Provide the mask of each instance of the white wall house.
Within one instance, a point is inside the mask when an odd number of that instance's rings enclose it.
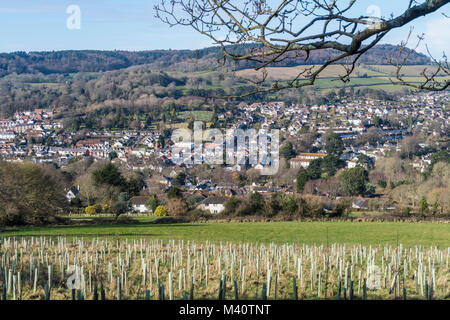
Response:
[[[224,197],[209,197],[202,202],[200,206],[201,209],[210,211],[211,214],[217,214],[223,211],[225,208],[224,203],[230,198]]]
[[[349,160],[351,161],[347,161],[347,167],[350,168],[355,168],[357,165],[357,161],[355,160]]]
[[[301,167],[305,168],[305,169],[309,167],[310,162],[316,159],[322,158],[326,157],[327,154],[319,153],[301,153],[295,158],[290,159],[290,167],[296,169]]]
[[[140,213],[147,213],[152,211],[152,209],[147,206],[147,203],[150,198],[151,197],[143,196],[136,196],[130,199],[130,200],[133,212],[134,211]]]
[[[73,186],[67,191],[66,196],[67,201],[70,201],[74,199],[78,198],[79,194],[80,194],[80,190],[79,186],[75,187]]]

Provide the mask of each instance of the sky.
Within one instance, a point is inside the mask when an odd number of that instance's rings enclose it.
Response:
[[[195,49],[202,48],[212,45],[211,41],[188,27],[170,27],[156,19],[153,7],[161,0],[0,0],[0,52],[33,51],[81,50],[85,49],[106,50],[130,50],[134,51],[160,49]],[[406,38],[411,26],[414,26],[413,36],[424,33],[427,44],[433,55],[441,56],[443,51],[450,52],[450,19],[443,16],[443,12],[450,16],[450,4],[445,8],[428,16],[420,18],[405,27],[393,31],[383,39],[382,43],[398,44]],[[383,16],[388,16],[392,13],[399,13],[407,7],[408,0],[357,0],[356,5],[353,12],[364,14],[378,11]],[[80,23],[78,28],[73,9],[79,10]],[[419,51],[426,52],[425,45],[421,45]],[[268,0],[274,2],[281,0]]]

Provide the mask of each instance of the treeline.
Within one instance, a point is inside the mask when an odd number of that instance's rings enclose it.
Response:
[[[193,51],[185,50],[161,50],[134,52],[124,51],[70,50],[65,51],[41,52],[17,52],[0,54],[0,77],[12,73],[20,74],[29,73],[36,73],[49,74],[56,73],[60,74],[84,72],[99,72],[117,70],[127,68],[131,66],[147,64],[155,64],[162,67],[178,62],[180,62],[194,55]]]
[[[64,221],[59,217],[72,211],[89,211],[113,213],[116,217],[131,210],[130,199],[134,196],[139,195],[146,186],[143,174],[139,172],[129,172],[121,171],[115,164],[100,161],[95,163],[92,159],[84,160],[75,157],[64,170],[53,164],[36,164],[29,162],[15,163],[0,161],[0,226],[35,225],[41,225]],[[66,197],[70,189],[77,193],[75,197],[70,200]]]
[[[276,216],[285,219],[292,219],[304,217],[336,217],[345,215],[350,212],[351,204],[347,200],[340,201],[334,204],[328,204],[322,201],[317,200],[313,198],[303,197],[296,195],[287,195],[283,193],[276,193],[268,197],[264,197],[260,194],[256,192],[242,197],[231,197],[225,204],[225,210],[220,214],[224,216],[238,217],[253,216],[274,217]]]
[[[51,74],[55,73],[62,74],[84,72],[99,72],[117,70],[139,65],[147,65],[151,68],[161,70],[185,71],[206,70],[210,68],[212,63],[222,56],[221,48],[217,47],[211,47],[199,50],[159,50],[132,52],[128,51],[69,50],[65,51],[39,52],[17,52],[0,54],[0,77],[10,74],[25,74],[34,73]],[[310,53],[309,57],[305,62],[306,54],[289,53],[287,59],[282,59],[275,66],[292,66],[308,64],[322,64],[338,53],[333,50],[326,49],[315,51]],[[389,59],[398,56],[399,47],[391,45],[378,45],[367,52],[360,58],[359,62],[365,64],[388,64]],[[414,65],[429,64],[430,60],[427,56],[413,51],[405,64]],[[240,45],[232,48],[235,52],[244,52],[256,47],[253,45]],[[238,69],[254,67],[255,63],[242,61],[237,64]],[[410,50],[403,51],[403,55],[409,54]]]

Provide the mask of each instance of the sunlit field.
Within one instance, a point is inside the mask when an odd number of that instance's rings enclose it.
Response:
[[[449,298],[448,279],[448,266],[449,248],[439,248],[435,246],[416,246],[407,248],[402,245],[373,245],[327,243],[318,245],[298,244],[261,244],[246,242],[240,243],[178,240],[155,240],[142,237],[132,239],[100,237],[93,238],[5,237],[0,240],[2,299],[90,300],[163,299],[358,299],[445,299]]]
[[[337,243],[375,245],[382,245],[386,244],[395,245],[399,242],[408,247],[417,245],[446,247],[450,245],[450,224],[423,222],[419,223],[401,222],[338,222],[333,221],[315,222],[235,222],[155,223],[156,217],[138,217],[135,222],[126,224],[108,224],[99,222],[95,224],[35,227],[19,227],[3,231],[0,236],[66,236],[93,237],[100,236],[141,237],[157,240],[175,240],[216,241],[275,243],[320,244],[328,243]]]

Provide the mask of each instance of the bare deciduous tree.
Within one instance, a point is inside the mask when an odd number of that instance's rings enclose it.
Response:
[[[221,47],[223,55],[219,60],[224,66],[232,62],[237,63],[250,60],[255,66],[255,70],[260,71],[260,77],[256,79],[245,79],[254,85],[255,89],[237,97],[249,95],[260,92],[268,92],[291,88],[298,88],[314,84],[319,75],[331,64],[341,64],[344,72],[337,77],[344,82],[348,82],[358,60],[363,54],[375,46],[391,30],[404,26],[416,19],[434,12],[448,4],[450,0],[405,0],[405,9],[401,14],[384,17],[365,15],[354,15],[356,0],[344,1],[332,0],[162,0],[155,8],[157,18],[171,26],[189,26]],[[303,58],[306,62],[312,52],[325,49],[332,50],[332,56],[319,66],[309,66],[304,68],[288,81],[274,81],[271,87],[265,84],[268,74],[266,68],[287,59]],[[442,90],[448,87],[448,82],[439,84],[435,78],[439,74],[449,72],[448,63],[434,60],[438,68],[437,73],[425,74],[427,82],[417,88],[432,90]],[[404,84],[400,71],[404,60],[410,54],[401,52],[397,61],[397,78],[400,83]],[[240,46],[244,44],[252,44],[249,46]]]
[[[390,81],[394,84],[402,85],[421,90],[438,91],[445,91],[450,85],[450,80],[447,78],[440,78],[440,76],[450,76],[450,67],[447,56],[444,52],[441,60],[435,59],[430,52],[428,46],[426,46],[427,52],[434,65],[430,68],[425,67],[419,74],[425,79],[420,83],[411,83],[405,80],[402,74],[402,70],[411,54],[414,51],[405,49],[412,33],[410,32],[406,41],[401,43],[398,55],[395,59],[390,59],[388,62],[395,67],[395,75],[396,79]],[[424,41],[424,35],[420,35],[414,49],[417,49],[420,43]]]

